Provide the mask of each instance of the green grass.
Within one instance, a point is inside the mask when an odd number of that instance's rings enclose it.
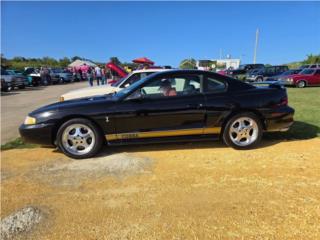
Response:
[[[15,149],[30,148],[34,148],[39,146],[35,144],[29,144],[24,142],[21,138],[18,138],[5,144],[1,145],[1,149],[2,151],[5,150]]]
[[[316,137],[320,137],[320,87],[309,87],[301,89],[297,88],[287,88],[288,95],[289,99],[289,106],[294,107],[295,111],[294,119],[295,121],[288,132],[274,133],[270,134],[271,139],[307,139]],[[268,139],[269,138],[269,134],[267,134]]]

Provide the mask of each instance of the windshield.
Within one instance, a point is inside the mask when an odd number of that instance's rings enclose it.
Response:
[[[313,69],[305,69],[301,71],[300,74],[313,74],[315,70]]]
[[[279,75],[283,76],[287,76],[293,74],[294,74],[295,71],[294,70],[290,70],[285,72],[284,72]]]
[[[255,69],[250,71],[249,70],[249,74],[257,74],[261,72],[263,70],[259,69]]]
[[[127,77],[123,78],[120,79],[111,85],[111,86],[116,87],[117,87],[124,81],[129,78],[132,74],[128,75]]]
[[[12,70],[7,70],[8,75],[15,75],[15,72]]]
[[[238,68],[238,70],[244,70],[246,66],[247,65],[240,65]]]
[[[135,89],[140,85],[141,85],[147,81],[150,77],[149,76],[145,78],[144,78],[139,81],[137,81],[130,85],[129,87],[125,88],[124,88],[115,94],[115,95],[117,98],[121,98],[128,94],[130,92],[134,89]],[[154,74],[149,75],[152,77],[153,75]]]

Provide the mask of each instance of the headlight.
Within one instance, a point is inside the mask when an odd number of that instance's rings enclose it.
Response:
[[[62,96],[59,98],[60,102],[64,101],[64,97]]]
[[[289,82],[293,82],[293,79],[291,78],[287,78],[288,83]]]
[[[32,125],[36,124],[36,118],[35,118],[28,116],[25,118],[24,124],[27,125]]]

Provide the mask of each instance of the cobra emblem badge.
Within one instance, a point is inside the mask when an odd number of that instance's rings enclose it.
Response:
[[[109,121],[109,118],[110,117],[106,116],[105,119],[105,120],[108,124]]]

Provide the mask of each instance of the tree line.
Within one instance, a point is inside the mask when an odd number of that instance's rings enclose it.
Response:
[[[1,54],[1,66],[3,67],[15,69],[22,71],[26,67],[30,67],[39,68],[42,66],[47,66],[55,68],[64,68],[68,66],[72,62],[78,59],[81,60],[87,60],[92,61],[90,60],[79,56],[75,56],[70,58],[66,57],[60,59],[56,59],[51,57],[36,58],[14,57],[10,59],[5,58],[3,54]],[[320,54],[315,54],[317,55],[310,54],[302,61],[294,62],[286,64],[291,68],[295,68],[301,65],[305,64],[309,64],[320,63]],[[196,60],[192,58],[188,58],[190,59],[185,59],[181,61],[179,67],[183,69],[192,69],[196,67]],[[109,61],[113,62],[124,67],[128,67],[134,69],[138,65],[134,63],[122,62],[116,57],[111,57]],[[106,63],[91,61],[99,65],[103,65]]]

